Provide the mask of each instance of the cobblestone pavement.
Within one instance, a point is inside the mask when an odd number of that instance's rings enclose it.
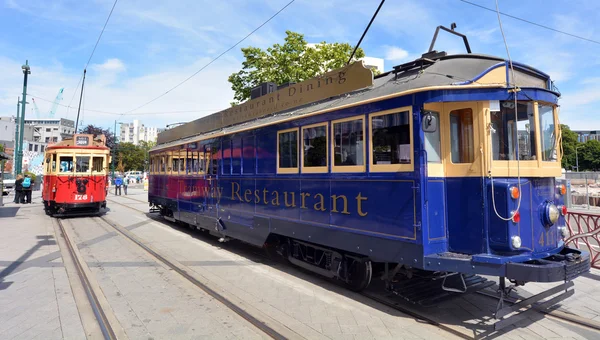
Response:
[[[104,217],[124,227],[159,252],[174,259],[197,277],[210,283],[223,295],[247,305],[300,337],[310,339],[450,339],[458,337],[446,329],[461,329],[463,334],[478,338],[535,339],[563,338],[578,339],[600,338],[600,333],[535,313],[525,315],[514,325],[501,332],[492,331],[490,318],[496,304],[493,299],[473,294],[441,303],[422,312],[445,325],[441,328],[423,322],[295,267],[266,258],[261,250],[235,241],[220,243],[213,237],[166,222],[151,220],[148,216],[109,201],[109,211]],[[99,219],[74,218],[63,221],[110,309],[128,338],[135,339],[252,339],[265,337],[255,327],[154,258]],[[98,337],[86,325],[87,311],[80,303],[67,264],[61,255],[62,239],[58,239],[52,219],[44,215],[38,196],[34,195],[34,204],[25,206],[9,203],[0,209],[0,228],[3,236],[0,241],[0,339],[77,339]],[[561,309],[600,322],[600,271],[594,271],[574,281],[576,294],[562,303]],[[146,194],[142,189],[131,188],[129,196],[108,197],[132,208],[147,211]],[[528,284],[517,291],[524,297],[554,286],[546,284]]]
[[[253,251],[244,246],[236,246],[234,242],[219,244],[214,238],[156,221],[150,221],[132,231],[137,235],[165,253],[169,253],[190,268],[243,298],[284,321],[294,324],[299,330],[306,329],[323,335],[334,338],[351,335],[358,339],[401,336],[406,337],[448,337],[448,333],[441,333],[435,328],[424,330],[423,324],[415,324],[413,319],[399,312],[372,302],[366,298],[336,286],[311,274],[305,273],[291,266],[262,263],[260,256],[252,256]],[[545,318],[538,313],[520,317],[520,321],[499,333],[492,330],[490,318],[497,302],[484,296],[466,296],[462,298],[449,301],[427,311],[433,317],[451,326],[461,326],[476,336],[511,338],[572,338],[583,339],[593,337],[600,337],[599,333],[580,328],[552,318]],[[576,308],[580,296],[585,297],[589,285],[597,285],[594,273],[576,280],[576,296],[565,302],[566,308]],[[141,210],[147,210],[146,195],[142,192],[132,192],[132,196],[110,198]],[[142,214],[136,215],[132,210],[113,204],[111,217],[126,221],[143,221],[147,218]],[[522,293],[526,295],[549,288],[553,285],[528,284]]]
[[[64,267],[51,220],[44,215],[38,192],[33,192],[33,204],[22,205],[6,202],[12,200],[12,196],[5,197],[5,206],[0,209],[0,300],[0,339],[82,339],[86,336],[74,298],[67,273]]]

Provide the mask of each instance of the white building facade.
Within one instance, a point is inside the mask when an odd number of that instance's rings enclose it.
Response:
[[[45,118],[39,119],[35,119],[25,119],[25,125],[32,126],[33,128],[33,142],[49,143],[50,144],[59,142],[66,138],[71,137],[75,131],[75,121],[63,118]]]
[[[139,120],[135,120],[131,123],[125,124],[121,124],[120,129],[119,136],[119,140],[121,143],[126,142],[131,143],[137,146],[141,141],[150,142],[156,142],[158,133],[160,133],[163,129],[158,128],[154,127],[147,127],[141,124]]]

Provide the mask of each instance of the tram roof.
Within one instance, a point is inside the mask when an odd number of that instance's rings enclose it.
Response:
[[[493,87],[498,88],[507,87],[507,77],[513,80],[507,69],[508,62],[504,59],[492,56],[480,54],[459,54],[443,56],[433,60],[422,57],[412,62],[397,66],[393,70],[375,77],[372,86],[313,103],[277,112],[271,115],[211,131],[190,136],[183,136],[156,146],[151,150],[158,150],[196,141],[202,139],[208,139],[226,134],[230,134],[312,114],[329,112],[344,107],[357,105],[379,99],[394,97],[430,90],[454,88],[458,89],[462,88]],[[552,91],[550,77],[546,74],[532,67],[519,63],[513,62],[517,87],[536,87]]]

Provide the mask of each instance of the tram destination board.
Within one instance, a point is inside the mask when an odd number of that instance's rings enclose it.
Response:
[[[75,143],[78,146],[88,146],[89,144],[89,136],[76,136]]]
[[[373,82],[373,75],[370,69],[365,67],[361,61],[349,65],[276,91],[261,97],[250,100],[241,104],[196,120],[169,130],[164,131],[158,135],[157,145],[164,144],[182,138],[188,137],[259,118],[281,111],[308,104],[339,95],[372,86]]]

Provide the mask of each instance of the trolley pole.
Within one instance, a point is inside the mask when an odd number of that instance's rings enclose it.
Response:
[[[27,84],[28,76],[31,72],[28,64],[28,60],[26,60],[26,64],[21,66],[24,74],[23,93],[23,97],[21,109],[21,114],[19,126],[19,130],[20,132],[19,137],[19,141],[17,142],[18,150],[18,155],[17,153],[18,160],[16,163],[16,172],[17,174],[21,173],[22,168],[23,150],[23,137],[25,115],[26,105],[26,100]]]

